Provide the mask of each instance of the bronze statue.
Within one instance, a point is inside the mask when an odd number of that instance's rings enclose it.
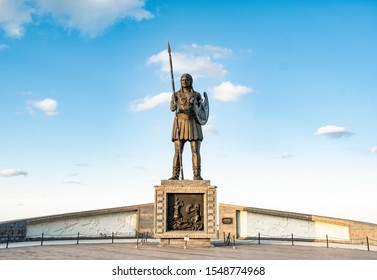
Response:
[[[172,136],[172,141],[174,142],[175,150],[173,161],[173,174],[170,180],[178,180],[180,172],[180,157],[182,154],[185,142],[189,141],[191,146],[193,171],[194,175],[194,180],[203,180],[201,176],[201,168],[200,147],[203,136],[201,124],[197,121],[195,106],[199,106],[203,101],[201,94],[193,90],[192,84],[193,80],[190,74],[183,74],[181,78],[181,88],[176,92],[172,96],[170,109],[174,112],[177,111],[173,125]]]
[[[182,156],[184,145],[188,140],[190,143],[192,155],[193,177],[194,180],[204,180],[201,176],[201,167],[200,146],[203,139],[202,126],[208,121],[209,111],[208,95],[204,91],[204,96],[205,100],[202,99],[201,94],[193,90],[193,79],[191,75],[186,73],[181,76],[180,83],[180,89],[176,92],[175,92],[172,62],[170,44],[168,44],[168,49],[170,61],[171,77],[172,81],[173,93],[171,98],[170,109],[176,113],[172,131],[172,141],[174,142],[175,152],[173,160],[173,171],[172,177],[168,180],[179,180],[179,175],[181,174],[182,181],[184,179],[183,175]]]

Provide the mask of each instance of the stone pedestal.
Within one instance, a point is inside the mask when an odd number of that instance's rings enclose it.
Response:
[[[162,180],[160,186],[155,186],[154,229],[154,236],[160,238],[162,246],[174,245],[179,246],[197,247],[210,246],[210,238],[217,238],[216,229],[216,187],[210,185],[210,180]]]

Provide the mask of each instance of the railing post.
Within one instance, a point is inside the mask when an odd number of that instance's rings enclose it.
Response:
[[[112,232],[112,245],[114,242],[114,232]]]
[[[6,246],[6,248],[8,248],[10,239],[10,236],[8,232],[8,234]]]
[[[77,238],[77,244],[79,244],[79,239],[80,235],[78,231]]]
[[[367,248],[369,252],[370,250],[369,243],[369,239],[367,235],[366,239],[367,241]]]
[[[258,244],[261,244],[261,240],[260,231],[258,234]]]
[[[326,240],[327,248],[329,248],[329,244],[328,235],[326,235]]]
[[[226,243],[226,237],[224,236],[226,236],[224,231],[223,233],[224,243]]]
[[[41,246],[43,246],[44,237],[44,233],[42,233],[41,240]]]
[[[292,232],[291,237],[291,241],[293,247],[294,245],[294,237]]]
[[[185,239],[184,237],[185,244],[184,242],[184,248],[186,251],[187,247],[187,240],[188,242],[187,238],[188,236],[187,234]]]
[[[148,236],[149,232],[146,232],[146,238],[145,242],[147,243],[148,242],[147,239],[148,241]]]
[[[136,248],[138,248],[139,238],[139,233],[140,232],[136,231],[136,235],[137,239]]]

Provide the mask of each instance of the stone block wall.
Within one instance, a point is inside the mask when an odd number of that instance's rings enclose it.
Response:
[[[148,233],[149,238],[150,237],[154,237],[154,205],[155,204],[151,203],[149,204],[141,205],[138,209],[139,213],[138,222],[138,229],[139,233]]]
[[[368,237],[369,244],[373,245],[377,245],[377,225],[368,223],[364,223],[351,221],[350,224],[350,230],[351,240],[353,244],[366,244],[366,241],[367,243],[366,237]]]
[[[223,238],[224,234],[226,234],[230,233],[230,237],[231,237],[235,236],[237,239],[237,209],[233,207],[225,207],[220,204],[219,209],[219,238]]]
[[[13,221],[0,223],[0,243],[5,243],[8,241],[8,237],[10,242],[20,242],[25,240],[26,236],[26,220],[16,220],[18,221]]]

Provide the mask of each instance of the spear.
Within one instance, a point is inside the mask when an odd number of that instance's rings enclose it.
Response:
[[[177,133],[178,139],[179,157],[180,171],[181,175],[181,179],[184,180],[183,167],[182,159],[181,142],[179,138],[180,132],[179,133],[178,116],[178,105],[177,108],[175,112],[175,118]],[[173,66],[171,52],[170,43],[168,40],[168,51],[170,64],[170,68],[172,87],[173,95],[174,97],[175,91],[174,77],[173,70]]]

